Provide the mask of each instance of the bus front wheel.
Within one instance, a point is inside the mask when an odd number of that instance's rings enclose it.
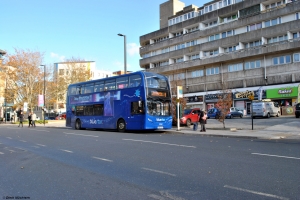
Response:
[[[77,118],[75,125],[75,129],[77,130],[81,130],[81,121],[78,119]]]
[[[118,119],[117,128],[119,132],[124,132],[126,128],[126,124],[124,120],[123,119],[120,119],[119,121]]]

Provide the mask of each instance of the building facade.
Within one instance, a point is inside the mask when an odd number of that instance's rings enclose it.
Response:
[[[189,107],[200,107],[207,109],[215,106],[219,92],[225,88],[232,91],[234,99],[233,106],[244,109],[244,113],[249,113],[250,103],[248,97],[254,95],[255,99],[260,88],[263,92],[263,98],[268,98],[276,101],[282,106],[295,105],[300,78],[300,1],[282,0],[218,0],[209,2],[200,7],[194,5],[186,6],[178,0],[170,0],[160,5],[160,29],[150,33],[140,36],[140,67],[146,70],[168,76],[171,82],[181,80],[183,87],[183,91]],[[279,95],[274,95],[276,89]]]

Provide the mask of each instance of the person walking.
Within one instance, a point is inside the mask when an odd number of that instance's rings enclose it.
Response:
[[[30,111],[28,114],[28,123],[29,123],[28,127],[29,129],[31,124],[32,126],[32,119]]]
[[[36,127],[35,120],[36,122],[36,114],[33,112],[31,112],[31,123],[32,127]]]
[[[206,128],[205,125],[207,122],[207,116],[206,111],[202,111],[202,114],[200,116],[200,122],[201,128],[200,132],[206,132]]]
[[[23,123],[24,117],[23,112],[20,112],[19,117],[19,126],[18,126],[19,128],[21,124],[23,128]]]

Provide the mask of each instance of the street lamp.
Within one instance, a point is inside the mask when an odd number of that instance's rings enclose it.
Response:
[[[45,127],[45,111],[46,107],[45,96],[45,70],[46,72],[45,67],[47,66],[43,65],[39,65],[42,66],[44,66],[44,93],[43,91],[44,95],[43,94],[44,107],[43,111],[44,113],[44,117],[43,122]]]
[[[126,56],[127,58],[126,51],[126,35],[120,34],[119,32],[118,36],[120,36],[124,37],[124,73],[127,74],[127,69]]]

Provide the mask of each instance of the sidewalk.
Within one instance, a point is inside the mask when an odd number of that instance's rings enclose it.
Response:
[[[262,126],[255,125],[254,129],[253,131],[251,126],[246,126],[243,124],[228,125],[228,122],[224,131],[223,124],[219,122],[211,120],[210,123],[206,125],[207,129],[206,132],[200,132],[200,124],[197,131],[193,131],[193,126],[189,127],[184,126],[180,127],[180,131],[176,130],[178,128],[173,126],[173,128],[169,130],[164,130],[165,133],[169,132],[179,134],[194,134],[206,136],[230,137],[248,138],[259,139],[300,139],[300,121],[285,123],[279,125],[271,126],[266,126],[260,125]],[[51,120],[45,127],[65,127],[65,120]]]
[[[254,130],[252,130],[251,126],[246,126],[242,124],[229,125],[227,124],[225,129],[223,129],[223,124],[219,122],[215,121],[210,121],[210,123],[206,125],[206,132],[200,132],[200,124],[197,131],[193,131],[193,126],[189,127],[185,126],[181,126],[179,131],[176,126],[169,130],[159,130],[166,133],[185,134],[193,134],[207,136],[230,137],[244,138],[263,139],[296,139],[300,140],[300,121],[296,121],[273,126],[259,126],[255,125]],[[65,125],[65,120],[49,120],[47,124],[37,124],[37,127],[44,127],[46,128],[57,127],[69,129]]]
[[[193,127],[180,127],[180,130],[177,130],[177,127],[174,127],[170,130],[165,131],[168,132],[187,134],[194,134],[206,136],[232,137],[250,138],[257,139],[300,139],[300,122],[291,122],[283,124],[262,128],[261,126],[260,128],[254,127],[254,130],[250,129],[244,129],[241,127],[242,125],[235,127],[229,127],[227,126],[224,131],[222,124],[218,124],[206,125],[206,132],[200,132],[200,124],[197,131],[193,131]]]

